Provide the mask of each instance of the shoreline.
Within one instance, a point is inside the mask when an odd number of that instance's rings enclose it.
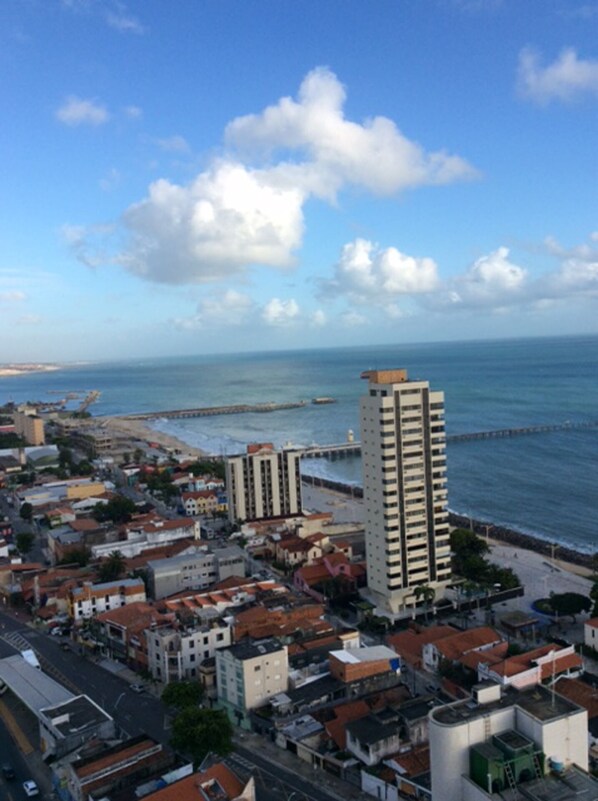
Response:
[[[210,455],[201,449],[190,445],[178,437],[155,430],[144,421],[125,419],[117,416],[91,419],[119,438],[123,436],[149,444],[154,443],[168,451],[172,451],[176,454],[185,455],[200,459],[213,459]]]
[[[592,573],[592,554],[582,552],[568,546],[561,545],[542,538],[488,522],[449,512],[449,522],[451,526],[461,528],[470,529],[482,538],[487,540],[491,543],[512,546],[517,549],[530,551],[548,558],[556,565],[560,563],[571,567],[571,572],[577,572],[581,575],[588,575]],[[302,479],[308,484],[358,499],[363,498],[363,491],[361,487],[351,485],[317,476],[303,475]]]

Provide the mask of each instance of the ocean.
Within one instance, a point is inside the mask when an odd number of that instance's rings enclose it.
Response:
[[[277,411],[176,420],[156,419],[155,427],[215,454],[240,453],[247,443],[257,441],[302,445],[346,442],[349,430],[359,439],[359,398],[365,389],[359,374],[366,369],[407,368],[410,378],[428,380],[432,388],[445,391],[447,434],[598,420],[598,336],[571,337],[431,344],[415,344],[135,360],[70,366],[58,371],[0,379],[0,401],[53,400],[53,392],[101,390],[101,399],[90,408],[93,416],[241,403],[311,401],[313,397],[330,396],[338,402]],[[515,437],[448,443],[449,506],[455,512],[512,528],[585,551],[598,550],[598,427],[538,433]],[[359,458],[304,461],[304,471],[355,484],[361,483]]]

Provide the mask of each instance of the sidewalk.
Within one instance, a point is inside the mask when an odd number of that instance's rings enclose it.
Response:
[[[362,791],[358,787],[335,776],[324,770],[316,768],[289,752],[278,747],[267,738],[257,734],[244,731],[242,734],[235,734],[234,739],[241,746],[278,765],[309,783],[314,784],[314,789],[321,788],[340,801],[371,801],[372,796]],[[260,776],[256,775],[256,785]],[[259,767],[256,771],[259,775]]]

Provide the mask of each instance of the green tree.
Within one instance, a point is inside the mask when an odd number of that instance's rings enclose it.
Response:
[[[232,742],[233,728],[225,712],[221,710],[212,710],[190,707],[186,707],[175,718],[172,725],[172,735],[171,744],[176,749],[190,755],[196,767],[208,753],[213,752],[226,757],[232,750]]]
[[[133,514],[138,510],[135,504],[131,499],[119,494],[105,504],[98,503],[93,510],[94,517],[98,522],[111,521],[118,523],[128,522]]]
[[[33,534],[29,532],[21,532],[16,535],[15,541],[18,551],[23,554],[27,554],[32,548],[34,543],[35,538]]]
[[[144,455],[144,451],[140,448],[136,448],[133,454],[133,459],[136,464],[138,464],[143,461]]]
[[[594,582],[589,594],[590,598],[594,604],[592,612],[592,616],[598,616],[598,581]]]
[[[161,697],[163,702],[168,706],[174,707],[180,711],[188,707],[198,707],[203,698],[204,692],[203,686],[199,682],[183,681],[169,683],[163,692]]]
[[[415,589],[414,594],[417,601],[423,600],[425,613],[426,623],[428,620],[428,613],[430,604],[435,600],[435,589],[425,584],[423,585],[418,585]]]
[[[32,518],[33,511],[33,507],[31,503],[25,501],[20,508],[20,515],[22,519],[31,522]]]
[[[576,619],[576,615],[582,612],[590,611],[592,604],[590,598],[578,593],[567,592],[559,594],[551,593],[550,598],[550,605],[554,612],[559,616],[566,615],[571,616],[574,623]]]
[[[102,563],[99,570],[99,577],[102,582],[116,581],[121,576],[124,571],[126,564],[125,558],[120,551],[114,549]]]

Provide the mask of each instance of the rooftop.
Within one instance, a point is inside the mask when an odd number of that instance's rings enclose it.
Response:
[[[518,691],[511,687],[504,688],[500,699],[486,703],[479,704],[471,700],[467,700],[443,706],[432,710],[431,717],[434,721],[443,725],[459,725],[468,721],[484,716],[490,712],[511,707],[516,705],[537,719],[544,722],[552,720],[581,711],[581,707],[556,693],[552,693],[540,684],[529,689]]]
[[[271,639],[254,642],[242,642],[234,645],[227,649],[237,660],[247,660],[257,658],[272,653],[280,652],[285,647],[277,640]]]
[[[40,710],[40,717],[44,717],[54,730],[64,737],[82,732],[88,729],[112,720],[111,717],[85,695],[73,697],[61,704]]]

